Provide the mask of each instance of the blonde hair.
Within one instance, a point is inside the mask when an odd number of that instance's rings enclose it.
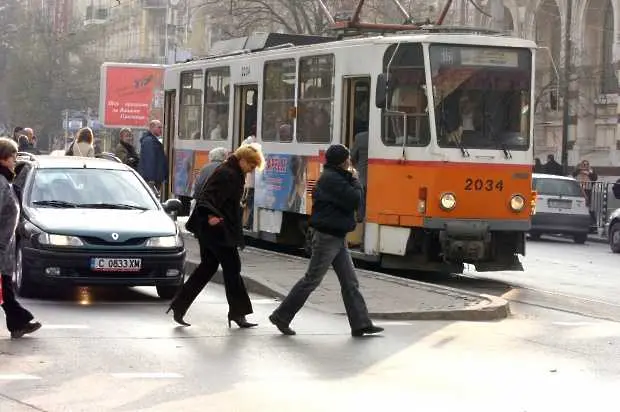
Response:
[[[9,138],[4,137],[0,137],[0,160],[6,160],[18,153],[18,147],[17,143],[13,140]]]
[[[265,165],[265,160],[262,151],[261,145],[257,143],[250,143],[248,144],[243,144],[234,152],[234,156],[240,160],[245,159],[249,163],[256,166],[256,170],[262,171]]]

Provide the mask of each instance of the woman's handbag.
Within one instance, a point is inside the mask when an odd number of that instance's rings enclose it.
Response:
[[[195,206],[192,211],[185,225],[186,230],[192,234],[197,235],[203,225],[203,217],[202,217],[198,206]]]

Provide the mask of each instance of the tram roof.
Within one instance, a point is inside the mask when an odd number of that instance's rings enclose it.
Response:
[[[216,42],[207,56],[193,59],[183,63],[176,63],[171,67],[184,67],[191,65],[203,63],[216,59],[241,57],[260,55],[271,52],[314,49],[318,48],[324,50],[328,48],[370,43],[379,44],[389,44],[399,42],[426,43],[441,43],[506,47],[538,48],[536,43],[530,40],[509,36],[483,29],[479,31],[470,28],[462,31],[445,29],[441,30],[422,30],[395,34],[352,37],[341,39],[333,37],[291,34],[271,33],[256,33],[249,36]]]

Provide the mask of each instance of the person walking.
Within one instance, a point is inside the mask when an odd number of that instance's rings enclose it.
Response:
[[[34,316],[27,310],[20,305],[16,298],[13,287],[12,278],[15,267],[15,247],[16,240],[15,231],[19,220],[20,208],[17,197],[13,191],[12,182],[15,176],[15,167],[18,148],[17,143],[9,138],[0,138],[0,222],[3,222],[0,226],[0,274],[2,289],[2,305],[6,318],[6,324],[12,338],[16,339],[36,331],[43,326],[38,322],[33,322]]]
[[[311,293],[319,286],[328,270],[330,265],[334,268],[339,281],[352,335],[356,337],[383,332],[383,328],[374,326],[370,320],[366,304],[360,292],[354,266],[347,246],[346,235],[356,228],[355,212],[361,201],[362,189],[357,172],[352,168],[349,150],[343,145],[337,144],[329,147],[325,153],[326,161],[323,172],[318,180],[312,195],[313,201],[310,225],[314,230],[312,242],[312,253],[305,276],[299,280],[277,309],[269,316],[269,320],[285,335],[295,335],[296,333],[289,325],[298,311],[302,308]]]
[[[246,321],[246,315],[253,313],[252,305],[241,275],[241,262],[237,247],[243,247],[242,216],[241,202],[246,174],[263,168],[264,160],[259,144],[241,146],[217,168],[196,195],[196,206],[186,224],[186,228],[198,238],[200,249],[201,262],[172,301],[167,312],[173,310],[173,319],[181,325],[190,326],[184,319],[185,314],[196,297],[212,278],[221,264],[229,309],[228,316],[228,327],[233,321],[241,328],[250,328],[258,324]]]
[[[168,163],[163,144],[160,140],[162,134],[163,124],[158,120],[152,120],[149,124],[149,130],[144,133],[140,140],[141,149],[140,150],[140,159],[138,169],[139,173],[155,192],[159,196],[163,189],[163,184],[168,178]]]

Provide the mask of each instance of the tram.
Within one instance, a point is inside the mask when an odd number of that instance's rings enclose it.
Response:
[[[532,41],[485,32],[433,27],[404,32],[345,38],[264,33],[217,43],[210,57],[169,66],[165,72],[165,144],[171,159],[170,194],[185,200],[192,195],[193,185],[200,168],[208,162],[208,151],[220,146],[233,150],[252,135],[265,151],[266,168],[254,177],[254,198],[246,217],[246,236],[307,248],[309,235],[308,219],[312,205],[312,190],[322,170],[324,152],[331,143],[342,143],[353,149],[359,168],[366,165],[364,203],[357,229],[347,237],[354,258],[375,262],[385,268],[461,273],[469,263],[479,271],[523,270],[519,257],[525,255],[525,238],[535,206],[535,194],[532,190],[534,73],[536,45]]]

